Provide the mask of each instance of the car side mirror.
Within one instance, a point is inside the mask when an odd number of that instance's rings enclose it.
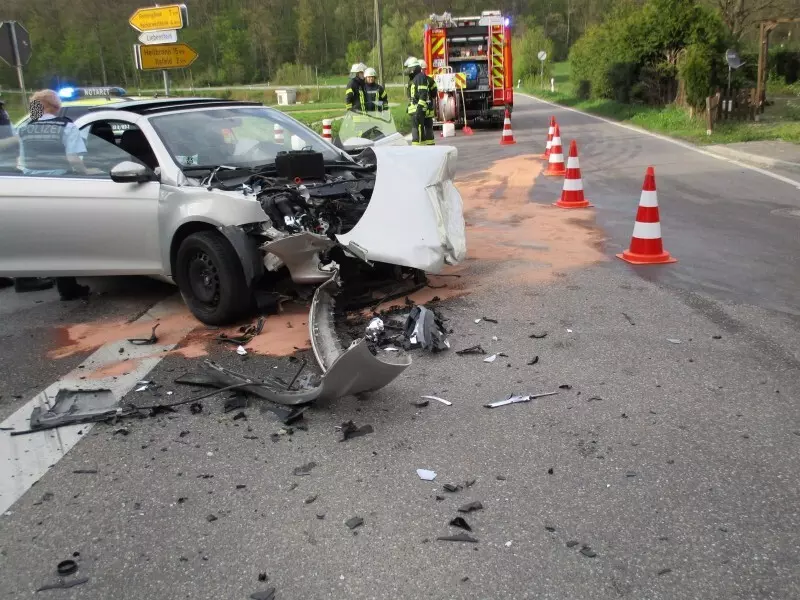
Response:
[[[142,164],[131,161],[124,161],[114,166],[110,171],[111,180],[117,183],[144,183],[157,180],[156,174],[151,170]]]

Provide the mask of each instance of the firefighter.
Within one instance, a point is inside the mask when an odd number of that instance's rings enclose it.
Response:
[[[388,97],[384,87],[376,82],[376,78],[377,74],[374,68],[367,68],[364,73],[365,77],[366,109],[369,113],[376,111],[380,112],[388,108]]]
[[[424,145],[424,140],[425,116],[428,110],[428,87],[427,76],[423,73],[419,60],[412,57],[407,60],[405,64],[409,77],[408,94],[408,105],[407,112],[411,116],[412,126],[412,146]]]
[[[352,64],[351,71],[351,78],[347,85],[345,99],[346,110],[360,112],[364,111],[366,103],[364,73],[367,67],[362,63]]]
[[[419,62],[423,73],[426,76],[428,89],[428,106],[426,110],[423,133],[424,132],[423,145],[434,145],[435,141],[433,125],[436,107],[438,100],[438,87],[434,78],[427,74],[427,64],[422,58]]]

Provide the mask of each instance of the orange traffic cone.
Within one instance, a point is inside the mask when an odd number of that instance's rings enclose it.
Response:
[[[569,155],[567,162],[566,174],[563,187],[561,198],[553,204],[562,208],[584,208],[593,206],[590,202],[585,199],[579,163],[577,144],[575,140],[571,142]]]
[[[615,256],[632,264],[660,264],[677,262],[663,247],[661,235],[660,221],[654,172],[653,166],[647,168],[629,250]]]
[[[510,115],[508,110],[506,109],[505,113],[503,129],[501,140],[501,145],[511,145],[516,143],[511,127]]]
[[[548,165],[545,175],[550,176],[561,176],[565,175],[566,171],[564,160],[562,144],[560,134],[560,129],[557,123],[555,125]]]
[[[543,160],[548,160],[551,151],[552,141],[554,133],[556,120],[555,122],[555,116],[551,116],[548,132],[545,151],[539,158]]]

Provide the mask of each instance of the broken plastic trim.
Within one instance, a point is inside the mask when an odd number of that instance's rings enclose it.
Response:
[[[33,408],[30,418],[30,430],[50,429],[68,425],[103,420],[114,416],[120,413],[119,402],[110,389],[82,390],[60,389],[57,393],[52,407],[46,410],[39,406]]]

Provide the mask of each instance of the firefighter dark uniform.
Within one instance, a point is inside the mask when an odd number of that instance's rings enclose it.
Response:
[[[418,65],[412,72],[412,76],[409,86],[409,99],[408,112],[411,116],[412,126],[412,145],[423,145],[425,142],[425,121],[426,115],[429,110],[429,102],[427,77]]]
[[[345,100],[346,110],[349,110],[361,112],[365,110],[366,104],[365,84],[364,80],[356,76],[349,81],[346,89]]]
[[[428,106],[426,110],[423,130],[424,136],[422,141],[423,145],[435,145],[435,140],[433,126],[435,111],[435,103],[438,99],[438,87],[435,81],[432,77],[426,75],[427,80],[428,98]]]
[[[386,109],[388,105],[388,96],[383,86],[377,83],[365,83],[366,110],[370,112],[380,112]]]

